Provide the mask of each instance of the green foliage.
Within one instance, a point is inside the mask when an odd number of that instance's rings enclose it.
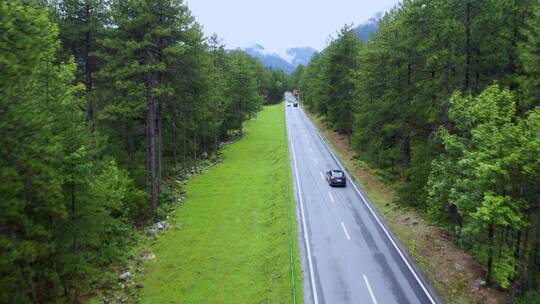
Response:
[[[303,75],[305,71],[305,66],[301,64],[296,67],[296,68],[293,72],[288,79],[287,85],[287,89],[291,92],[293,89],[297,89],[300,87],[300,83]]]
[[[515,302],[517,304],[540,304],[540,292],[538,291],[530,291],[525,294],[517,299]]]
[[[0,107],[2,111],[0,145],[2,145],[0,161],[1,190],[0,237],[1,256],[0,269],[0,302],[14,302],[47,301],[55,291],[48,286],[55,286],[58,277],[52,264],[47,263],[55,254],[55,245],[52,241],[54,222],[67,218],[67,213],[62,201],[62,187],[64,183],[58,163],[63,160],[54,158],[61,153],[62,145],[54,142],[55,122],[51,116],[53,109],[63,111],[72,99],[64,100],[55,97],[70,95],[69,84],[62,83],[63,77],[71,71],[71,66],[53,66],[53,58],[58,45],[56,41],[57,29],[49,20],[45,12],[35,5],[24,5],[17,1],[0,1],[0,30],[4,33],[0,43],[0,65],[3,72],[0,82]]]
[[[304,103],[310,108],[324,115],[329,123],[338,131],[349,135],[352,131],[353,109],[353,100],[352,96],[355,85],[355,79],[357,71],[360,67],[358,57],[358,53],[361,47],[361,42],[350,26],[346,26],[340,30],[337,37],[332,41],[327,49],[321,54],[313,58],[313,61],[303,74],[304,78],[302,90],[306,92],[304,96]],[[331,98],[333,102],[324,102]],[[315,66],[314,70],[309,67]]]
[[[262,108],[263,98],[259,91],[259,83],[256,72],[257,65],[257,61],[243,52],[236,51],[231,54],[231,68],[227,76],[228,89],[226,94],[230,100],[228,104],[228,108],[225,123],[226,129],[229,130],[239,129],[241,134],[243,131],[243,121]]]
[[[0,0],[0,67],[2,74],[0,81],[0,175],[2,179],[0,207],[0,303],[82,302],[99,285],[116,278],[106,270],[122,267],[137,238],[136,229],[154,220],[158,208],[166,209],[173,196],[164,189],[164,180],[177,173],[173,168],[191,168],[200,158],[218,150],[220,144],[261,108],[264,99],[282,95],[287,80],[281,72],[265,70],[261,63],[240,52],[226,53],[216,36],[208,40],[182,1],[116,0],[8,1]]]
[[[530,18],[526,19],[528,23],[522,29],[522,33],[527,38],[519,44],[519,59],[521,60],[524,72],[520,78],[525,97],[524,100],[524,107],[531,108],[535,106],[540,98],[540,55],[538,51],[540,48],[540,2],[536,0],[533,0],[532,12]]]
[[[283,101],[283,95],[288,88],[288,80],[286,75],[283,70],[276,70],[270,69],[266,72],[269,74],[268,85],[267,84],[268,89],[265,104],[275,104]]]
[[[462,230],[458,235],[463,246],[472,250],[485,264],[488,278],[493,275],[494,281],[504,288],[510,287],[510,283],[517,273],[517,262],[513,250],[513,242],[509,235],[522,232],[527,226],[527,212],[535,202],[524,196],[520,179],[515,174],[521,175],[519,167],[523,166],[517,154],[521,152],[524,139],[521,135],[524,127],[521,122],[515,122],[516,108],[513,95],[507,90],[501,90],[496,86],[490,86],[476,98],[455,94],[451,100],[449,118],[453,125],[453,133],[443,129],[439,132],[446,154],[434,161],[433,168],[427,187],[429,195],[428,201],[430,210],[434,216],[444,216],[450,210],[450,206],[455,206],[462,222]]]

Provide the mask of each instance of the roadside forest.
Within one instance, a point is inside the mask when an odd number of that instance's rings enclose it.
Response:
[[[221,143],[241,136],[243,122],[256,114],[263,104],[278,102],[283,93],[285,81],[279,71],[266,70],[260,62],[239,51],[227,51],[217,36],[206,37],[182,0],[80,0],[44,1],[0,0],[0,189],[0,303],[23,303],[82,302],[97,288],[116,280],[115,270],[124,262],[137,238],[137,230],[163,217],[164,210],[173,198],[164,184],[169,177],[195,166],[203,159],[216,158]]]
[[[540,5],[537,0],[490,1],[450,0],[407,0],[387,13],[379,24],[380,29],[366,43],[360,40],[350,26],[346,26],[335,35],[325,50],[315,56],[309,65],[295,72],[290,80],[302,90],[301,100],[308,109],[324,118],[329,126],[347,136],[359,159],[376,168],[382,177],[394,186],[402,206],[419,210],[432,222],[445,228],[460,246],[475,257],[484,267],[486,284],[508,290],[515,296],[533,297],[540,284]]]

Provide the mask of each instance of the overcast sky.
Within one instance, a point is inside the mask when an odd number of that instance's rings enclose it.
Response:
[[[288,48],[307,46],[320,50],[326,46],[327,39],[345,24],[360,24],[380,11],[387,11],[400,1],[396,0],[334,0],[330,1],[314,0],[187,0],[186,2],[198,22],[203,25],[205,34],[208,36],[215,33],[224,40],[227,48],[246,47],[258,43],[264,46],[268,51],[282,53]]]

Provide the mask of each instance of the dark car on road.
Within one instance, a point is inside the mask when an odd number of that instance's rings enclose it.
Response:
[[[341,186],[345,187],[346,185],[346,178],[344,172],[340,170],[330,170],[326,172],[326,179],[330,186]]]
[[[298,107],[298,103],[296,102],[294,102],[293,106],[296,107]]]

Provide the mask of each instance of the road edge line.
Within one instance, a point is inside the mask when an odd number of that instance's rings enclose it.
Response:
[[[294,253],[296,248],[292,235],[292,216],[291,205],[293,202],[296,206],[294,197],[294,193],[291,189],[292,179],[293,179],[292,175],[290,149],[285,149],[285,157],[286,159],[284,168],[285,170],[287,190],[287,207],[288,219],[289,241],[291,264],[291,272],[292,286],[293,304],[297,304],[297,299],[295,263]],[[285,126],[283,131],[287,144],[288,142],[288,129],[286,123],[286,107],[283,113],[283,117],[285,122]],[[295,208],[295,223],[296,221],[296,207]],[[296,231],[296,236],[298,233]]]
[[[305,215],[304,211],[303,200],[299,183],[299,177],[296,156],[294,149],[294,143],[292,137],[292,133],[290,132],[290,128],[287,125],[288,134],[291,134],[290,138],[289,136],[290,148],[294,166],[296,186],[299,200],[300,204],[300,209],[302,220],[303,231],[307,257],[308,257],[308,264],[310,275],[314,304],[318,304],[318,297],[313,269],[313,265],[311,255],[311,251],[308,233],[307,232],[307,226],[305,220]]]

